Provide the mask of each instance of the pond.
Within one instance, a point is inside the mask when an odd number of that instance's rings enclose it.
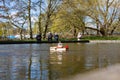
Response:
[[[66,52],[55,52],[53,53],[49,51],[49,47],[57,44],[10,44],[0,45],[0,80],[58,80],[61,78],[65,78],[79,74],[82,74],[91,71],[95,69],[98,69],[118,63],[120,63],[120,43],[65,43],[69,45],[69,50]]]

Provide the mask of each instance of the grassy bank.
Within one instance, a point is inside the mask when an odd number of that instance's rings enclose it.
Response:
[[[81,41],[92,40],[120,40],[120,36],[111,36],[107,37],[99,36],[83,36],[81,39]],[[22,43],[26,42],[30,42],[32,43],[36,42],[36,39],[29,39],[21,40],[14,39],[10,40],[0,40],[0,42],[24,42]],[[77,41],[77,38],[60,38],[59,41],[66,42],[67,41],[68,42],[72,42]],[[49,42],[46,40],[42,40],[42,42]],[[51,42],[56,42],[54,40]]]
[[[84,36],[80,39],[83,40],[120,40],[120,36],[107,36],[109,37],[103,36]],[[67,38],[63,38],[59,40],[64,41],[77,41],[77,38],[71,38],[65,39]]]
[[[99,36],[87,36],[82,39],[91,40],[120,40],[120,36],[111,36],[107,37]]]

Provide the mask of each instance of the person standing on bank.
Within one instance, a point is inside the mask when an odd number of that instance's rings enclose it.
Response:
[[[48,41],[51,42],[53,37],[53,35],[50,31],[48,34]]]
[[[59,40],[59,36],[56,32],[54,35],[54,40],[57,41]]]
[[[36,37],[37,42],[41,42],[41,41],[42,36],[40,32]]]
[[[81,37],[82,37],[82,33],[79,32],[77,36],[78,41],[80,41]]]

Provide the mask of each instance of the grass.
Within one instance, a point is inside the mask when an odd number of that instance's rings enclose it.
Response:
[[[88,37],[84,37],[84,39],[91,40],[120,40],[120,37],[118,36],[111,36],[107,37],[101,36],[86,36]]]
[[[81,40],[84,40],[82,41],[87,40],[120,40],[120,36],[111,36],[107,37],[99,36],[83,36]],[[37,40],[35,39],[30,39],[20,40],[14,39],[16,40],[12,39],[14,40],[0,40],[1,41],[7,41],[5,42],[10,41],[8,42],[13,41],[22,42],[26,41],[30,42],[28,41],[33,42]],[[77,38],[62,38],[60,39],[58,40],[60,41],[77,41]],[[44,41],[48,41],[46,40],[41,40]],[[53,39],[53,41],[54,41],[54,40]]]

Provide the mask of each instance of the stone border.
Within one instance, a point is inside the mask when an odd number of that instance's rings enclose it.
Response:
[[[120,40],[90,40],[90,43],[120,43]]]

